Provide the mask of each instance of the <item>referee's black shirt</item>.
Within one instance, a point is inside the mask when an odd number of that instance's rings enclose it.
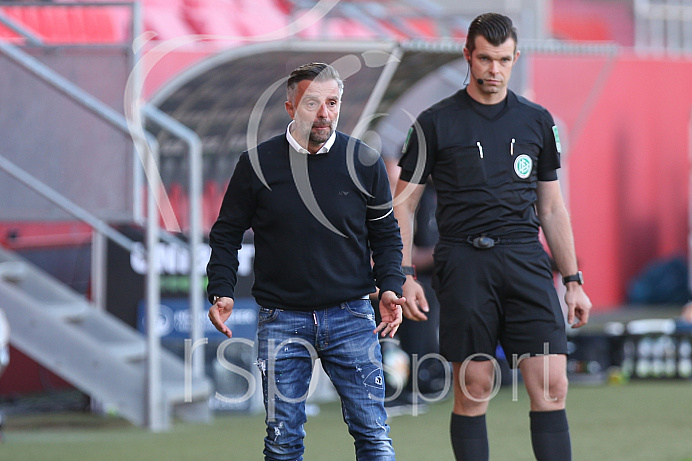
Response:
[[[432,175],[438,198],[437,218],[441,240],[454,241],[481,234],[509,238],[529,238],[537,236],[539,225],[535,209],[537,180],[550,181],[558,179],[556,171],[560,166],[559,139],[552,116],[546,109],[509,91],[506,99],[497,105],[484,105],[474,101],[464,89],[437,103],[420,114],[414,126],[410,129],[400,162],[402,180],[422,184]]]

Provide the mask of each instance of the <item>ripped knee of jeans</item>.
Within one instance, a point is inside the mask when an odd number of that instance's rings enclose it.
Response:
[[[264,377],[265,376],[266,376],[267,365],[267,361],[263,359],[258,359],[255,363],[255,364],[258,368]]]

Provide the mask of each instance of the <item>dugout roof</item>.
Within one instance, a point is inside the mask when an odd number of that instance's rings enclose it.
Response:
[[[290,120],[284,109],[286,76],[296,67],[309,62],[320,61],[333,64],[346,82],[338,130],[361,138],[387,156],[397,156],[407,131],[415,117],[426,107],[463,87],[467,81],[467,65],[463,58],[463,40],[442,39],[435,41],[410,40],[406,42],[346,40],[288,40],[251,44],[222,51],[207,58],[178,75],[151,97],[150,103],[194,130],[202,138],[204,157],[204,181],[214,180],[221,184],[227,181],[241,152],[283,131]],[[570,44],[553,41],[520,41],[522,56],[514,70],[510,87],[521,94],[530,81],[528,61],[532,52],[583,54],[612,54],[618,51],[612,44]],[[186,146],[178,139],[152,126],[147,128],[157,135],[161,151],[161,169],[164,182],[186,184]]]
[[[385,151],[389,151],[391,142],[386,137],[380,142],[368,128],[375,129],[397,113],[400,126],[390,127],[387,136],[401,142],[412,120],[396,106],[402,96],[449,64],[460,60],[463,44],[450,42],[430,44],[422,43],[367,42],[283,41],[234,48],[210,57],[182,73],[152,97],[151,103],[194,130],[203,140],[205,161],[205,179],[227,180],[238,155],[249,147],[283,131],[290,120],[284,108],[286,78],[293,69],[308,62],[320,61],[333,64],[344,78],[345,88],[338,130],[365,137],[368,142]],[[185,148],[180,141],[164,132],[158,132],[164,181],[184,181],[183,171]],[[462,86],[467,66],[459,63],[446,73],[445,96]],[[427,106],[430,98],[419,95],[413,105]],[[420,111],[410,104],[412,118]],[[439,83],[442,76],[432,79]]]

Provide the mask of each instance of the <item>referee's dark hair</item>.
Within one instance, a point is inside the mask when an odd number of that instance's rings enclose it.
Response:
[[[303,65],[295,69],[290,75],[287,82],[287,97],[289,101],[293,102],[298,83],[305,80],[313,81],[314,80],[321,81],[334,80],[338,83],[340,95],[343,93],[343,82],[338,72],[333,66],[324,63],[316,62]]]
[[[504,43],[507,39],[512,38],[515,43],[515,50],[518,42],[517,31],[509,17],[496,13],[484,13],[473,20],[469,27],[467,36],[466,47],[471,55],[475,48],[475,40],[478,35],[483,36],[492,46],[499,46]]]

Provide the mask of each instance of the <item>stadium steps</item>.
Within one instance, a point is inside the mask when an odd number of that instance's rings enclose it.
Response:
[[[0,248],[0,308],[5,311],[10,325],[12,345],[75,386],[136,425],[145,425],[147,421],[146,385],[147,381],[147,348],[146,337],[110,314],[99,310],[82,296],[30,263],[13,253]],[[162,348],[161,353],[162,394],[160,400],[167,422],[173,416],[192,421],[204,422],[211,418],[207,400],[212,392],[211,382],[206,378],[194,378],[188,390],[185,386],[185,368],[182,360]]]

